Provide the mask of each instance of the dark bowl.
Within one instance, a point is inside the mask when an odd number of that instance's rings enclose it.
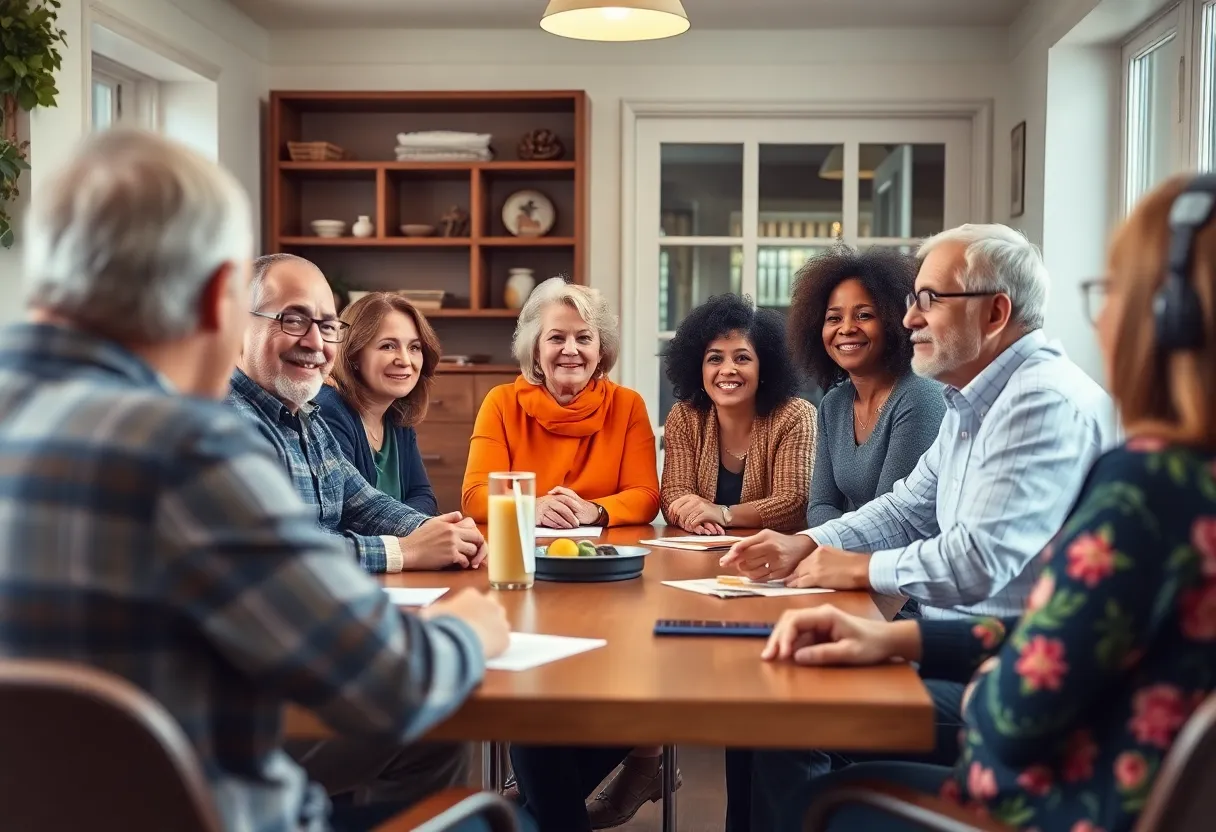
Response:
[[[642,573],[646,556],[651,550],[635,546],[615,546],[619,554],[615,556],[573,557],[551,557],[544,555],[545,547],[537,546],[535,578],[539,580],[559,582],[607,582],[629,580],[639,577]]]

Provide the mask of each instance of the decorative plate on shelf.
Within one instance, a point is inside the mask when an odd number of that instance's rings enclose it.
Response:
[[[537,237],[545,235],[553,228],[556,218],[555,208],[551,200],[542,193],[536,190],[527,189],[515,192],[508,197],[503,206],[502,216],[505,227],[513,236],[528,237]]]

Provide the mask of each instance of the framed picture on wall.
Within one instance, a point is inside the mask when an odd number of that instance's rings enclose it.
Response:
[[[1011,132],[1011,204],[1010,213],[1011,217],[1017,217],[1023,214],[1025,206],[1025,152],[1026,122],[1022,120]]]

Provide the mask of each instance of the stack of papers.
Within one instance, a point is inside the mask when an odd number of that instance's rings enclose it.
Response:
[[[758,583],[724,583],[715,578],[672,581],[662,581],[664,585],[697,593],[722,598],[755,597],[780,597],[833,592],[835,590],[823,588],[794,588]]]
[[[399,587],[387,587],[383,590],[389,595],[390,602],[397,606],[416,607],[426,607],[448,592],[447,587],[429,588]]]
[[[735,543],[745,538],[734,536],[712,536],[692,535],[694,536],[670,537],[638,541],[642,544],[668,548],[672,548],[696,551],[712,551],[727,550]]]
[[[536,527],[535,536],[537,540],[546,539],[569,538],[585,538],[598,537],[603,531],[602,527],[589,527],[581,526],[570,529],[553,529],[545,527]]]
[[[606,640],[523,633],[511,633],[508,649],[500,656],[487,661],[486,669],[510,671],[523,671],[575,655],[605,646]]]

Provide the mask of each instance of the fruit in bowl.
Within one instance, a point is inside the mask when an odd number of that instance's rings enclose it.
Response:
[[[593,557],[597,554],[595,544],[590,541],[584,540],[578,543],[578,557]]]
[[[576,557],[581,554],[579,546],[574,541],[564,538],[560,538],[551,542],[546,550],[546,555],[550,557]]]

